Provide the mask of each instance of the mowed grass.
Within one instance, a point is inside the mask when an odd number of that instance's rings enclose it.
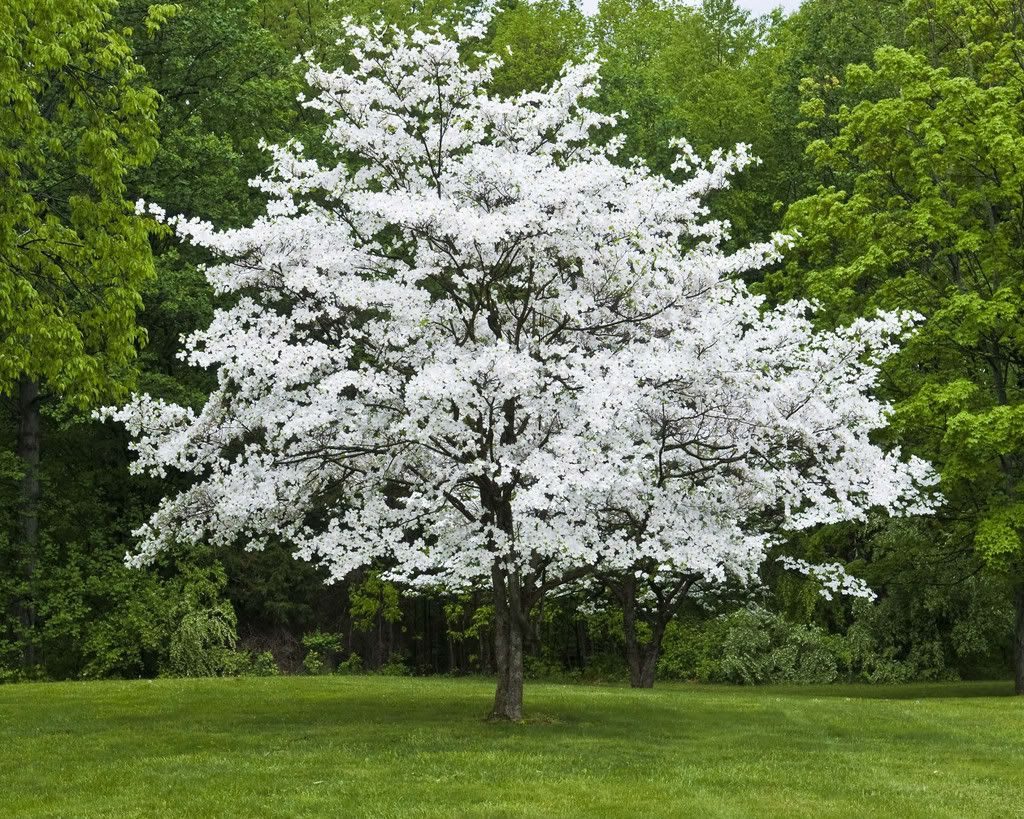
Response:
[[[13,685],[0,688],[0,815],[7,816],[816,816],[1024,816],[1024,703],[1004,683],[868,688],[753,689],[667,685],[650,692],[611,687],[529,684],[525,724],[485,723],[493,685],[485,680],[354,677],[295,677]]]

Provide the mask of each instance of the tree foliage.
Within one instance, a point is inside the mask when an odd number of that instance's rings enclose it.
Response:
[[[140,288],[152,274],[148,220],[136,214],[125,197],[127,176],[152,159],[156,149],[156,92],[147,87],[128,40],[112,23],[113,1],[57,2],[14,0],[0,8],[0,95],[0,178],[3,184],[0,220],[0,391],[10,394],[21,378],[45,382],[66,401],[85,406],[101,397],[123,393],[142,336],[136,323]]]
[[[850,65],[841,82],[857,102],[831,110],[821,90],[803,108],[820,133],[835,135],[813,140],[807,150],[821,176],[835,180],[791,207],[787,223],[801,235],[798,254],[779,280],[786,292],[798,291],[822,302],[834,322],[875,309],[913,309],[925,317],[918,332],[887,372],[887,390],[897,401],[893,430],[910,448],[940,466],[943,490],[950,504],[948,530],[972,542],[980,560],[1024,585],[1024,506],[1019,496],[1024,464],[1024,407],[1021,374],[1024,363],[1022,249],[1021,151],[1024,146],[1022,68],[1017,56],[1024,24],[1015,3],[913,3],[908,47],[882,46],[869,65]]]

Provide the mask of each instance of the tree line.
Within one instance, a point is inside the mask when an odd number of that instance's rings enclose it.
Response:
[[[753,17],[729,0],[707,0],[698,7],[607,0],[592,18],[561,2],[502,3],[479,34],[477,61],[498,55],[488,92],[507,97],[551,87],[567,62],[600,61],[600,83],[590,105],[598,117],[624,112],[616,161],[624,169],[637,157],[658,177],[678,173],[678,137],[686,137],[697,157],[744,142],[759,159],[708,196],[709,217],[730,220],[719,241],[726,257],[783,230],[790,238],[780,256],[735,272],[766,307],[811,299],[815,333],[833,333],[881,311],[916,313],[914,333],[878,365],[871,390],[894,408],[888,424],[871,433],[874,444],[933,464],[944,502],[928,515],[892,516],[874,510],[854,521],[788,529],[765,548],[808,566],[838,564],[867,582],[877,601],[823,595],[833,578],[795,573],[774,558],[759,565],[755,584],[731,576],[703,590],[690,570],[663,586],[663,565],[637,566],[647,574],[599,573],[559,595],[530,603],[519,635],[528,673],[617,676],[630,664],[634,684],[650,684],[654,674],[747,682],[848,677],[878,681],[1002,674],[1014,657],[1019,689],[1024,687],[1024,607],[1019,480],[1021,466],[1019,202],[1020,10],[1015,3],[808,1],[792,16]],[[386,557],[325,587],[333,567],[292,560],[288,538],[267,538],[258,550],[211,548],[206,537],[168,545],[144,570],[123,565],[136,531],[165,497],[194,487],[187,474],[130,475],[126,432],[92,417],[94,407],[122,403],[131,391],[199,411],[218,388],[217,373],[180,360],[178,339],[237,306],[238,292],[212,288],[203,272],[225,249],[181,242],[137,200],[227,229],[252,225],[280,190],[249,184],[270,162],[260,145],[300,143],[323,162],[320,111],[295,99],[311,93],[296,54],[312,51],[318,64],[356,71],[346,17],[371,25],[378,13],[402,27],[474,15],[464,4],[258,3],[42,4],[20,0],[4,11],[10,52],[0,85],[5,91],[0,247],[4,250],[0,384],[6,397],[2,560],[5,618],[0,649],[5,676],[81,677],[234,672],[259,665],[321,671],[332,667],[463,673],[502,670],[501,646],[489,629],[503,615],[490,592],[397,581]],[[714,537],[727,530],[736,503],[719,505]]]

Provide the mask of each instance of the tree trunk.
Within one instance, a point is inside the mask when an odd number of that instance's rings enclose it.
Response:
[[[1017,695],[1024,695],[1024,585],[1019,585],[1015,591],[1015,604],[1016,612],[1014,636],[1015,691]]]
[[[656,666],[660,651],[660,645],[653,641],[640,649],[635,660],[630,662],[630,685],[634,688],[650,689],[654,687]]]
[[[637,630],[636,607],[636,583],[631,576],[623,580],[619,592],[620,601],[623,606],[623,619],[627,661],[629,669],[631,687],[653,689],[657,662],[665,629],[665,625],[660,617],[652,627],[652,638],[646,643],[641,643]]]
[[[660,652],[664,629],[658,628],[649,643],[641,645],[638,641],[634,632],[632,640],[627,638],[627,658],[629,666],[631,687],[649,689],[654,687],[656,667]]]
[[[495,560],[492,571],[495,611],[495,663],[497,671],[497,688],[493,707],[489,719],[497,721],[518,721],[522,720],[524,671],[523,661],[524,613],[518,579],[514,574],[507,574]]]
[[[640,687],[643,664],[642,651],[636,629],[636,599],[635,580],[631,577],[626,577],[617,589],[619,598],[623,608],[623,620],[626,657],[630,675],[630,683],[633,688]]]
[[[627,659],[632,687],[649,689],[654,687],[656,669],[666,630],[683,598],[687,595],[693,582],[691,578],[683,577],[673,589],[656,595],[658,604],[647,611],[645,623],[650,627],[651,635],[647,642],[641,642],[637,630],[638,614],[636,578],[628,574],[619,582],[611,585],[623,608],[623,620]]]
[[[19,606],[19,613],[23,631],[25,665],[30,668],[36,664],[33,633],[36,622],[33,582],[36,568],[39,534],[39,503],[41,493],[39,475],[41,423],[40,408],[40,392],[38,382],[23,378],[19,384],[17,402],[18,420],[17,443],[17,454],[25,471],[22,481],[19,516],[21,546],[25,557],[23,569],[27,587],[26,592]]]

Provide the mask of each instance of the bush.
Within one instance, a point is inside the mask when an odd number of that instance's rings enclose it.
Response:
[[[845,633],[833,634],[816,625],[792,622],[779,614],[754,606],[709,620],[685,620],[669,625],[658,666],[659,678],[746,684],[825,684],[843,680],[880,684],[896,684],[916,681],[957,679],[957,673],[948,663],[948,650],[938,637],[922,628],[919,634],[909,634],[910,627],[885,600],[876,604],[860,601],[853,608],[853,621]],[[969,635],[981,652],[987,649],[987,635],[978,628],[982,636]]]
[[[237,660],[234,649],[237,640],[235,632],[235,618],[229,602],[220,607],[193,611],[186,614],[171,638],[167,672],[174,676],[191,677],[230,675],[237,673]]]
[[[775,683],[822,684],[834,682],[847,671],[849,653],[843,637],[829,634],[816,626],[791,623],[782,616],[759,607],[749,607],[705,623],[686,622],[675,624],[667,633],[658,669],[663,678],[694,679],[704,682],[720,682],[746,684],[771,684]]]
[[[181,577],[181,600],[175,612],[178,625],[171,636],[167,662],[162,671],[173,676],[193,677],[233,675],[239,673],[239,652],[235,651],[237,640],[237,618],[230,602],[219,597],[226,584],[226,576],[222,566],[216,563],[206,567],[190,566],[183,569]]]
[[[316,631],[304,636],[302,640],[303,646],[308,650],[303,662],[303,666],[307,673],[314,675],[328,673],[334,668],[336,656],[341,649],[341,636],[333,633]]]
[[[563,669],[560,663],[554,662],[544,657],[526,655],[524,658],[524,677],[529,680],[550,679],[557,679],[562,677],[564,673]]]
[[[402,659],[397,657],[392,657],[385,663],[375,670],[375,674],[383,676],[409,676],[412,672]]]
[[[670,623],[666,631],[657,668],[657,675],[660,679],[679,680],[702,680],[709,678],[709,663],[718,654],[714,649],[716,629],[716,621],[679,620]]]
[[[716,681],[756,684],[783,683],[820,684],[835,682],[845,668],[843,638],[829,634],[817,626],[791,623],[781,616],[759,608],[740,610],[730,617],[715,677]]]
[[[253,676],[278,676],[280,672],[276,661],[273,655],[270,651],[265,651],[258,654],[253,655],[251,672]]]
[[[338,663],[336,668],[335,673],[345,675],[349,675],[360,674],[364,672],[364,667],[362,659],[359,654],[352,652],[347,659]]]

